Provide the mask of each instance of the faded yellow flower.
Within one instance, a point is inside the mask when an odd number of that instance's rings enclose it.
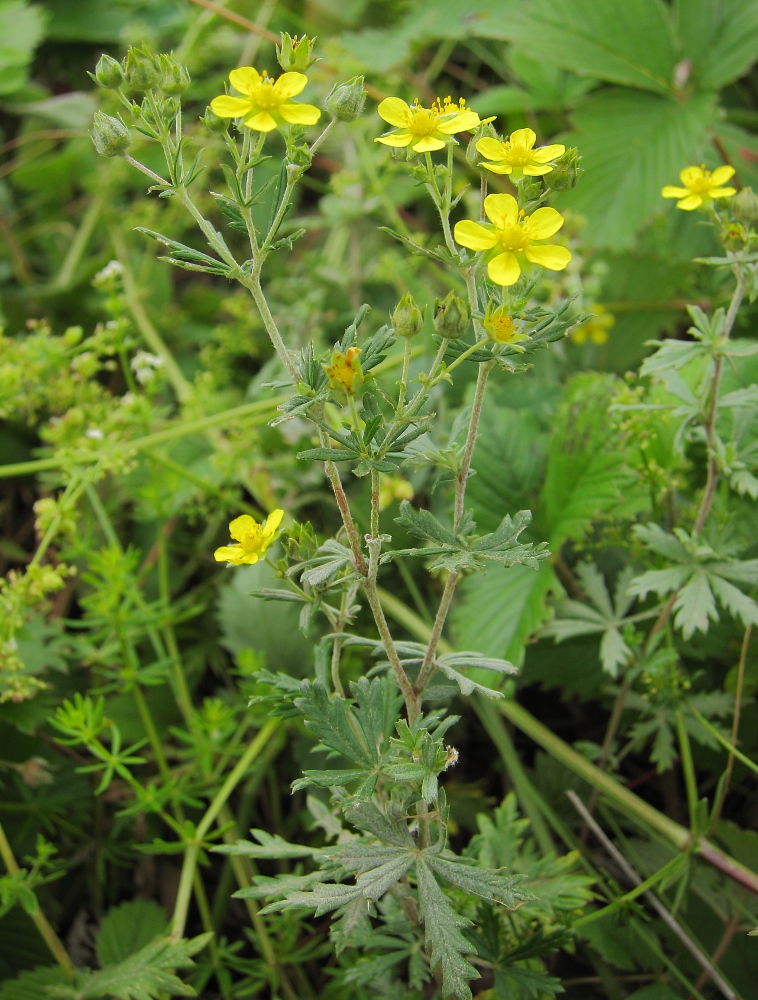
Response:
[[[514,284],[520,276],[525,260],[551,270],[562,271],[571,259],[571,253],[567,248],[557,245],[537,245],[554,234],[563,226],[564,219],[554,208],[540,207],[529,217],[519,210],[516,198],[507,194],[493,194],[484,199],[484,207],[489,223],[482,223],[466,220],[456,224],[454,232],[455,240],[463,246],[476,251],[494,251],[488,262],[488,276],[494,283],[506,286]]]
[[[572,339],[578,344],[585,343],[588,339],[598,346],[606,343],[609,337],[609,330],[614,326],[616,321],[614,315],[607,310],[602,304],[595,304],[592,308],[595,315],[579,326],[572,334]]]
[[[242,118],[244,126],[259,132],[269,132],[285,123],[299,125],[314,125],[322,114],[316,106],[290,101],[301,92],[307,84],[307,76],[298,72],[286,72],[277,78],[269,77],[265,70],[261,75],[252,67],[241,67],[230,72],[229,78],[232,85],[242,96],[221,95],[211,101],[211,109],[219,118]]]
[[[249,515],[240,515],[229,524],[229,534],[239,544],[219,547],[214,553],[215,560],[238,566],[244,564],[256,564],[264,554],[274,539],[284,514],[282,509],[273,510],[262,525]]]
[[[437,98],[429,109],[422,107],[417,99],[412,106],[396,96],[382,100],[377,109],[380,117],[391,125],[395,126],[395,130],[375,139],[376,142],[395,147],[405,147],[409,145],[418,153],[440,150],[453,140],[453,135],[459,132],[472,130],[483,124],[477,113],[467,107],[463,97],[456,106],[448,96],[443,101]]]
[[[379,505],[379,510],[385,510],[394,500],[412,500],[414,496],[414,490],[412,484],[406,479],[398,475],[392,476],[382,474],[380,480]]]
[[[355,347],[349,347],[344,355],[337,351],[333,352],[330,365],[325,367],[325,371],[332,389],[343,392],[347,395],[351,395],[362,385],[364,380],[359,358],[362,349]]]
[[[525,176],[541,176],[553,171],[549,161],[556,159],[565,152],[565,145],[556,144],[535,148],[536,133],[528,127],[513,132],[505,142],[491,137],[484,137],[477,142],[476,149],[483,157],[494,162],[489,163],[483,162],[482,166],[494,173],[509,175],[512,180],[518,180]]]
[[[521,332],[514,317],[505,306],[493,307],[491,301],[487,307],[483,321],[483,326],[489,337],[494,341],[498,343],[516,347],[519,343],[529,340],[529,336]]]
[[[731,197],[737,193],[734,187],[722,187],[735,173],[735,169],[729,165],[724,165],[711,172],[703,166],[689,166],[681,171],[680,176],[683,187],[668,185],[663,188],[661,193],[664,198],[678,198],[677,208],[687,211],[692,211],[702,206],[709,207],[714,199]]]

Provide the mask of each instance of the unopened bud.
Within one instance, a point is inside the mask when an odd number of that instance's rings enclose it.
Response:
[[[748,223],[758,221],[758,197],[751,187],[743,187],[731,201],[731,208],[736,219]]]
[[[552,171],[545,177],[547,183],[554,191],[565,191],[574,188],[584,171],[580,166],[581,158],[576,147],[568,148],[554,163]]]
[[[222,134],[228,131],[229,125],[229,121],[221,118],[208,106],[202,119],[208,129],[212,132]]]
[[[123,155],[131,144],[131,132],[122,122],[97,110],[95,113],[91,137],[97,152],[101,155],[107,157],[114,157]]]
[[[115,59],[109,55],[103,53],[98,62],[95,71],[95,79],[99,86],[105,89],[114,90],[118,89],[123,83],[124,77],[123,71],[120,63]]]
[[[445,339],[460,339],[466,334],[470,320],[470,310],[468,304],[451,290],[443,301],[435,300],[435,305],[433,321],[436,332]]]
[[[167,95],[178,96],[189,86],[191,79],[187,68],[176,60],[174,55],[160,55],[159,60],[161,74],[159,84],[161,90]]]
[[[365,105],[366,95],[363,76],[356,76],[341,84],[335,84],[325,100],[325,107],[331,117],[343,122],[351,122],[357,119],[362,113]]]
[[[124,74],[126,82],[130,88],[140,91],[149,91],[159,83],[161,76],[161,69],[159,60],[146,49],[131,47],[127,54],[124,67]]]
[[[304,72],[318,59],[312,56],[312,51],[316,41],[315,37],[311,39],[303,36],[299,39],[297,35],[291,38],[287,32],[280,32],[280,43],[277,47],[277,60],[284,71]]]
[[[483,157],[478,151],[476,147],[477,142],[484,138],[492,138],[497,139],[501,138],[491,124],[488,122],[478,127],[473,134],[471,139],[468,144],[466,151],[466,160],[470,167],[477,167],[483,162]]]
[[[396,334],[401,337],[412,338],[421,331],[424,321],[424,315],[415,302],[411,294],[407,292],[399,301],[394,311],[391,315],[392,326]]]

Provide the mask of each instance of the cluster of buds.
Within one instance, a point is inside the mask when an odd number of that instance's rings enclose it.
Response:
[[[97,64],[93,78],[100,87],[110,90],[117,90],[125,85],[134,90],[145,92],[157,88],[168,96],[177,96],[186,90],[190,83],[190,76],[186,67],[177,61],[173,54],[154,55],[145,48],[131,47],[122,64],[107,54],[102,55]]]

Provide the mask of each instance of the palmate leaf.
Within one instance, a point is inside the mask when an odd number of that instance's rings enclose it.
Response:
[[[15,979],[7,979],[0,983],[0,1000],[43,1000],[48,996],[48,988],[54,985],[68,983],[68,976],[60,966],[50,966],[22,972]]]
[[[157,1000],[164,992],[176,996],[195,996],[197,991],[174,975],[176,970],[195,966],[191,956],[202,950],[213,936],[209,933],[187,940],[174,941],[168,938],[157,939],[118,964],[96,972],[77,972],[75,985],[56,985],[48,988],[47,996],[61,1000],[92,1000],[105,997],[121,1000]]]
[[[419,860],[416,865],[416,873],[419,897],[419,912],[424,924],[426,946],[430,953],[430,967],[433,972],[441,965],[443,978],[442,993],[444,1000],[454,996],[460,1000],[470,1000],[471,994],[468,981],[479,978],[479,973],[463,956],[473,953],[473,947],[461,933],[461,929],[470,926],[470,921],[456,913],[440,887],[425,860]]]
[[[525,880],[525,875],[509,875],[503,870],[494,870],[480,867],[429,853],[425,860],[435,873],[465,891],[491,902],[500,904],[509,908],[514,909],[534,899],[533,895],[520,886]]]

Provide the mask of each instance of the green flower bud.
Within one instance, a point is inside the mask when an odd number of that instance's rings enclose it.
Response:
[[[758,221],[758,197],[751,187],[745,187],[731,200],[731,207],[735,218],[743,222],[749,223]]]
[[[584,171],[580,166],[581,157],[576,147],[566,149],[562,156],[555,161],[551,172],[545,176],[545,181],[554,191],[565,191],[574,188]]]
[[[128,51],[124,66],[124,74],[126,82],[130,88],[140,91],[147,91],[152,89],[159,83],[161,76],[161,69],[159,60],[146,49],[131,47]]]
[[[98,62],[94,74],[97,84],[105,89],[114,90],[118,89],[122,84],[124,80],[124,74],[120,63],[115,59],[109,55],[103,53]]]
[[[482,163],[483,158],[476,148],[477,142],[483,138],[488,137],[497,139],[501,138],[490,123],[485,123],[477,128],[468,144],[466,151],[466,159],[469,166],[476,168]]]
[[[176,117],[180,108],[180,103],[175,97],[169,97],[164,101],[162,103],[161,110],[166,121],[169,122],[173,121]]]
[[[357,119],[362,113],[365,105],[366,95],[363,76],[356,76],[341,84],[335,84],[326,99],[325,107],[331,117],[343,122],[351,122]]]
[[[407,293],[400,300],[391,316],[391,320],[394,331],[398,336],[411,338],[421,331],[424,320],[424,315],[415,302],[411,294]]]
[[[123,155],[131,144],[131,131],[120,121],[98,110],[94,115],[93,129],[91,137],[97,152],[101,155],[107,157],[114,157]]]
[[[229,120],[223,119],[216,115],[210,106],[208,106],[202,119],[208,129],[212,132],[220,134],[227,132],[230,124]]]
[[[186,67],[180,63],[171,55],[160,55],[159,60],[161,72],[159,87],[166,95],[179,96],[190,84],[190,76]]]
[[[543,192],[542,181],[542,177],[535,177],[525,176],[516,182],[519,208],[526,208],[530,203],[539,199]]]
[[[316,62],[317,58],[312,56],[312,51],[316,41],[315,37],[310,39],[303,35],[299,40],[297,35],[292,38],[287,32],[280,32],[280,43],[277,47],[277,60],[284,71],[305,72],[312,64]]]
[[[471,316],[468,304],[451,290],[443,301],[435,300],[435,304],[433,321],[435,329],[438,335],[446,339],[458,339],[463,337],[467,332]]]

